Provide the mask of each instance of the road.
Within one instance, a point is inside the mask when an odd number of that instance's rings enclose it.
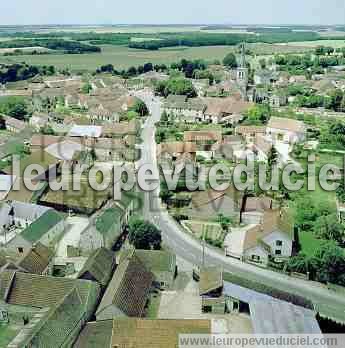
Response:
[[[339,320],[343,321],[345,316],[345,296],[334,292],[330,290],[325,286],[319,283],[292,278],[286,275],[257,267],[226,256],[218,251],[210,247],[205,247],[205,265],[217,265],[223,267],[224,271],[234,273],[250,280],[259,282],[283,291],[287,291],[308,298],[315,304],[325,304],[336,309],[339,314],[339,308],[343,308],[343,314]],[[161,230],[164,243],[170,247],[178,256],[193,264],[198,265],[202,265],[202,245],[191,236],[184,232],[178,224],[161,205],[159,197],[159,186],[155,191],[145,193],[145,205],[144,214],[146,219],[157,225]],[[151,115],[143,126],[142,137],[143,141],[142,148],[142,155],[141,164],[152,164],[157,168],[155,133],[155,123],[159,121],[161,113],[160,110],[160,100],[148,92],[140,92],[136,95],[145,101],[150,110]]]

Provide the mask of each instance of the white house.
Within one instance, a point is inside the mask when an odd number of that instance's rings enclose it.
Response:
[[[227,235],[224,242],[226,255],[232,257],[245,261],[259,263],[263,265],[267,265],[268,261],[272,259],[278,260],[282,258],[290,257],[292,253],[292,247],[294,239],[292,224],[286,223],[285,218],[277,209],[273,211],[265,212],[261,223],[257,224],[251,224],[241,228],[233,228],[231,232]]]
[[[169,115],[173,117],[178,121],[188,123],[202,122],[204,119],[204,113],[206,106],[203,101],[199,98],[194,98],[188,99],[184,96],[170,95],[166,99],[163,105],[163,110]]]
[[[306,128],[303,122],[297,120],[285,118],[276,117],[272,117],[269,121],[266,130],[266,135],[271,138],[273,144],[278,143],[283,143],[294,144],[299,142],[303,142],[305,139]]]
[[[21,254],[26,252],[35,244],[39,242],[49,247],[65,229],[65,219],[53,209],[38,205],[12,201],[1,204],[0,215],[0,241],[9,250]]]

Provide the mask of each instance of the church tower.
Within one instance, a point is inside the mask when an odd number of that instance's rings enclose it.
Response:
[[[247,92],[249,77],[249,70],[247,66],[246,60],[245,49],[245,45],[243,42],[241,45],[241,55],[240,60],[238,65],[236,79],[241,91],[243,99],[245,100],[249,99],[247,97]]]

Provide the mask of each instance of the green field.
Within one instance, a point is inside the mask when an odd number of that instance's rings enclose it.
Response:
[[[109,64],[113,64],[116,69],[125,69],[134,66],[142,65],[146,62],[151,62],[155,64],[167,64],[178,61],[183,58],[188,59],[204,59],[210,61],[217,59],[222,60],[227,53],[234,51],[237,48],[233,46],[215,46],[193,47],[175,47],[162,49],[155,51],[132,49],[125,46],[102,45],[102,53],[80,54],[60,54],[38,55],[24,55],[7,57],[0,55],[0,63],[23,62],[35,65],[53,65],[58,68],[68,68],[72,70],[86,70],[93,71],[102,65]],[[255,54],[266,54],[290,52],[299,52],[305,48],[279,45],[261,44],[248,44],[248,46]]]
[[[0,63],[9,62],[24,62],[35,65],[53,65],[58,68],[63,68],[67,67],[73,70],[94,70],[102,65],[109,64],[113,64],[116,69],[122,69],[140,65],[146,62],[151,62],[155,64],[167,64],[178,61],[183,58],[190,59],[194,59],[198,58],[210,60],[219,59],[223,59],[226,54],[235,48],[223,46],[213,47],[196,47],[191,48],[181,47],[162,49],[158,51],[149,51],[145,50],[131,49],[125,46],[120,46],[104,45],[102,53],[83,54],[79,55],[73,54],[26,55],[11,57],[0,57]]]
[[[293,42],[286,44],[281,44],[282,46],[287,45],[295,46],[300,47],[300,46],[305,47],[309,47],[314,48],[318,46],[328,46],[336,48],[345,47],[345,41],[343,40],[318,40],[314,41],[309,41],[297,42]]]

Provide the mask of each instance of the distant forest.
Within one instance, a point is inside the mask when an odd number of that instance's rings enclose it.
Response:
[[[106,33],[86,32],[82,33],[74,32],[56,32],[46,33],[20,32],[12,33],[0,32],[0,36],[11,38],[0,43],[0,48],[21,48],[38,46],[60,51],[64,53],[89,53],[101,51],[100,45],[125,45],[131,48],[151,50],[158,50],[162,48],[180,46],[192,47],[207,46],[231,46],[236,45],[242,42],[253,43],[266,43],[271,44],[304,41],[329,40],[333,37],[321,36],[317,31],[293,31],[297,29],[286,27],[273,28],[255,27],[247,28],[248,32],[254,32],[257,34],[247,33],[216,33],[205,32],[204,29],[215,30],[220,27],[204,27],[199,31],[178,33],[174,32],[158,33]],[[345,31],[343,36],[337,36],[332,39],[345,40]],[[338,32],[345,29],[342,27],[338,27]]]

